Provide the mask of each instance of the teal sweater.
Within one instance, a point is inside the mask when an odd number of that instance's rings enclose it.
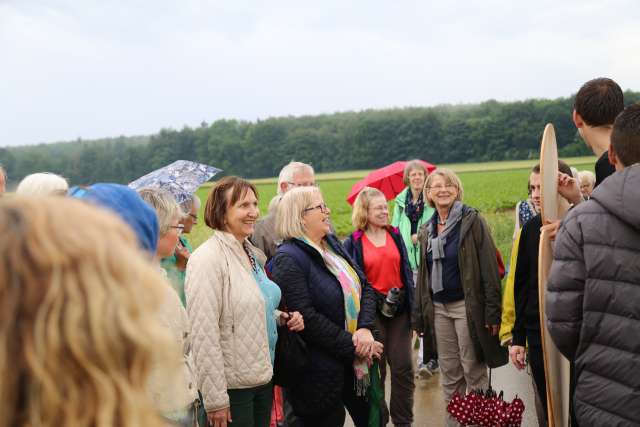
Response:
[[[281,290],[273,281],[268,278],[264,270],[261,266],[258,266],[258,271],[254,271],[254,276],[261,290],[265,303],[265,310],[268,339],[271,361],[273,366],[275,355],[275,349],[278,336],[277,327],[276,310],[280,304],[281,296]]]
[[[391,225],[398,228],[406,246],[410,265],[412,270],[417,271],[420,261],[420,249],[419,245],[413,245],[411,238],[411,222],[405,211],[405,203],[408,190],[410,191],[408,186],[395,198],[395,203]],[[418,229],[431,218],[435,210],[435,209],[429,206],[425,199],[425,207],[423,214],[418,223]]]

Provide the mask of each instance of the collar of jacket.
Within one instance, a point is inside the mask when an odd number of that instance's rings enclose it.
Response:
[[[467,205],[463,205],[463,208],[460,232],[460,237],[459,242],[461,244],[464,237],[472,226],[474,221],[478,215],[478,210]],[[435,224],[435,214],[432,219],[423,225],[419,231],[419,238],[421,238],[421,231],[424,230],[427,232],[424,237],[434,234]]]
[[[214,230],[213,237],[217,239],[221,244],[225,246],[241,260],[242,265],[246,267],[251,272],[251,266],[244,250],[242,243],[235,238],[231,233],[219,230]],[[249,247],[257,263],[264,268],[266,257],[260,249],[256,247],[246,238],[244,241]]]
[[[404,209],[405,207],[406,195],[407,191],[410,191],[408,186],[398,194],[395,199],[395,203],[399,206]]]
[[[388,225],[384,227],[390,234],[395,235],[399,234],[400,233],[398,227],[394,227],[390,225]],[[358,241],[359,240],[364,236],[365,232],[364,230],[356,230],[353,234],[354,240]]]
[[[333,234],[328,234],[324,239],[325,243],[337,254],[343,257],[347,257],[347,260],[349,260],[338,239]],[[324,263],[324,261],[321,254],[314,248],[300,239],[294,238],[288,241],[291,242],[309,254],[316,257]]]
[[[368,283],[366,277],[357,264],[353,261],[351,257],[344,249],[341,243],[336,236],[332,234],[328,234],[324,239],[326,244],[337,254],[344,258],[352,267],[358,275],[362,284]],[[299,239],[294,238],[287,240],[284,244],[289,243],[299,248],[313,258],[331,275],[333,275],[327,267],[321,254],[316,249]]]

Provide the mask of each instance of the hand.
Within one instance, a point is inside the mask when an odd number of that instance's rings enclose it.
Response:
[[[357,356],[367,358],[371,356],[372,348],[374,343],[374,339],[372,334],[370,330],[365,328],[358,329],[353,335],[352,338],[353,343],[356,348],[355,351]]]
[[[289,314],[285,312],[281,313],[281,323],[287,325],[290,331],[297,332],[304,330],[304,321],[303,317],[300,313],[296,311]]]
[[[545,221],[545,223],[541,229],[541,231],[545,231],[548,235],[550,239],[550,240],[554,241],[560,227],[560,220],[555,220],[557,221]]]
[[[572,204],[578,204],[583,200],[581,190],[580,192],[579,184],[576,179],[569,175],[559,172],[558,175],[558,193]]]
[[[413,245],[417,245],[418,243],[418,238],[417,234],[412,234],[411,236],[411,240],[413,244]]]
[[[179,242],[178,243],[175,249],[174,254],[176,258],[176,267],[183,272],[186,268],[187,262],[190,256],[189,250]]]
[[[484,325],[486,326],[484,327],[488,329],[491,336],[495,336],[499,333],[500,325]]]
[[[378,341],[374,341],[374,343],[372,347],[372,358],[380,359],[382,355],[384,349],[384,345]]]
[[[232,423],[230,407],[219,410],[208,412],[207,417],[209,422],[212,427],[226,427],[228,423]]]
[[[526,365],[525,360],[526,351],[524,346],[513,345],[509,347],[509,352],[510,358],[513,364],[516,368],[520,370],[524,369]]]

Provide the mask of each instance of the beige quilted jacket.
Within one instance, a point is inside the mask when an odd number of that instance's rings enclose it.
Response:
[[[186,272],[185,287],[189,320],[192,326],[192,349],[199,388],[203,395],[205,408],[208,412],[229,407],[228,389],[239,389],[255,387],[268,383],[273,376],[268,346],[264,299],[252,272],[251,266],[242,246],[231,234],[216,230],[210,238],[193,252],[189,259]],[[250,246],[260,263],[264,264],[264,256],[257,248]]]

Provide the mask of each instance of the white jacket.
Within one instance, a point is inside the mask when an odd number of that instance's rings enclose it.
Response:
[[[268,345],[264,298],[258,284],[254,278],[251,266],[240,242],[232,234],[216,230],[212,236],[192,253],[188,262],[185,283],[188,314],[192,327],[192,344],[194,361],[199,388],[203,395],[205,408],[208,412],[229,407],[228,389],[239,389],[255,387],[269,383],[273,374]],[[264,255],[256,247],[250,246],[259,263],[264,264]]]
[[[190,342],[190,327],[186,312],[177,293],[167,281],[159,284],[162,288],[163,294],[163,301],[160,307],[158,321],[167,329],[176,345],[176,349],[180,349],[179,354],[167,354],[167,356],[176,356],[167,360],[170,365],[164,364],[155,365],[151,371],[147,388],[156,408],[167,418],[174,419],[183,415],[197,398],[197,386],[192,369]]]

